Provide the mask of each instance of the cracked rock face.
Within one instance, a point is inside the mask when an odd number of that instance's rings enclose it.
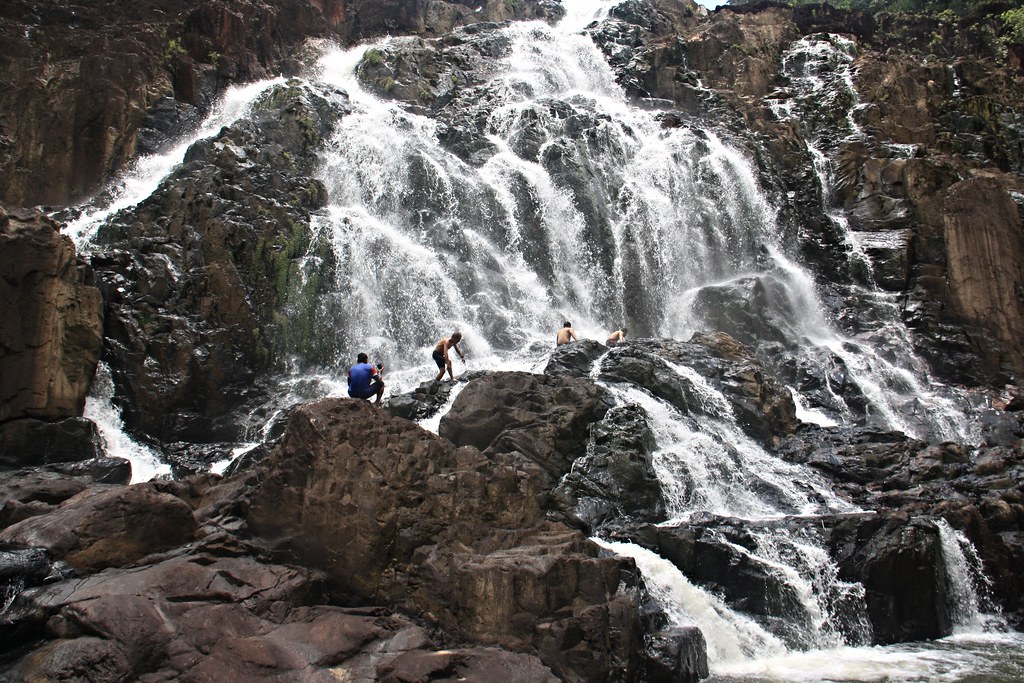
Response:
[[[29,212],[7,212],[0,208],[0,317],[3,321],[0,362],[0,422],[25,417],[56,419],[81,415],[102,345],[102,303],[99,290],[91,284],[91,272],[79,262],[71,239],[60,234],[57,224],[43,216]]]

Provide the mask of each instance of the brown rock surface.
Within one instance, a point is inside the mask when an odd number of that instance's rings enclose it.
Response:
[[[633,598],[619,592],[629,585],[624,563],[614,558],[598,558],[598,549],[578,532],[546,520],[539,502],[547,476],[524,456],[488,457],[472,446],[461,447],[359,401],[327,399],[296,409],[282,445],[266,465],[267,470],[253,496],[248,520],[252,532],[325,571],[329,584],[350,600],[390,604],[433,621],[463,638],[536,653],[558,675],[588,675],[613,667],[625,667],[639,629]],[[565,408],[566,396],[548,396],[547,412]],[[512,401],[518,393],[509,387],[503,401]],[[498,422],[490,432],[503,432]],[[534,375],[542,387],[547,379]],[[462,393],[473,392],[472,382]]]
[[[984,179],[971,179],[952,185],[946,197],[944,216],[945,239],[948,256],[947,288],[956,315],[962,316],[974,324],[987,329],[1005,346],[1000,360],[1011,366],[1017,374],[1024,372],[1024,340],[1021,335],[1024,325],[1024,237],[1020,215],[1014,201],[996,182]]]
[[[60,235],[56,223],[40,215],[29,213],[9,213],[0,209],[0,320],[4,321],[0,329],[0,422],[19,417],[49,419],[80,416],[102,347],[102,303],[99,290],[90,284],[86,272],[78,263],[71,239]]]
[[[602,417],[610,405],[604,401],[602,391],[591,382],[565,377],[556,377],[519,372],[505,372],[494,374],[471,383],[458,395],[450,411],[441,420],[439,434],[459,446],[473,446],[492,456],[504,453],[521,453],[546,470],[555,479],[570,468],[574,459],[584,452],[590,425]]]
[[[139,485],[108,489],[92,488],[74,496],[54,511],[18,522],[0,532],[0,542],[46,548],[56,557],[64,559],[75,568],[85,571],[128,565],[151,553],[177,546],[195,538],[196,522],[188,505],[177,497],[159,492],[150,484]]]

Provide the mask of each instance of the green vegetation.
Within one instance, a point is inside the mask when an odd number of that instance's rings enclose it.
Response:
[[[170,63],[187,54],[187,51],[176,38],[170,38],[166,46],[163,55],[165,62]]]
[[[1024,7],[1018,7],[1007,11],[1000,15],[1004,25],[1004,30],[1000,39],[1006,44],[1024,44]]]

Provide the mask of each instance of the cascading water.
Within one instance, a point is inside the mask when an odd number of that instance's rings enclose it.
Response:
[[[864,282],[851,285],[850,297],[859,301],[858,334],[848,338],[826,325],[827,335],[809,333],[812,345],[828,349],[841,359],[886,425],[917,438],[977,442],[977,436],[950,388],[938,386],[929,379],[926,367],[913,351],[909,332],[902,323],[898,297],[877,287],[869,249],[902,246],[905,231],[853,231],[844,212],[834,204],[835,170],[832,163],[840,141],[864,139],[865,135],[858,121],[859,104],[852,74],[857,45],[848,38],[832,34],[821,34],[798,39],[783,58],[783,70],[790,84],[767,101],[778,118],[799,122],[821,187],[822,210],[846,241],[849,273],[859,274]],[[921,416],[927,412],[933,416],[922,422]],[[876,343],[864,343],[863,338],[874,338]]]
[[[84,410],[84,417],[91,419],[97,426],[104,444],[104,448],[108,456],[126,459],[132,463],[132,483],[148,481],[155,477],[170,474],[170,466],[161,462],[158,454],[148,447],[132,439],[124,430],[120,412],[113,404],[114,387],[109,368],[102,362],[97,369],[89,397]]]
[[[624,323],[640,334],[686,339],[695,331],[714,329],[714,295],[759,291],[751,339],[784,340],[790,353],[808,358],[840,358],[880,425],[914,434],[965,437],[954,403],[935,387],[909,349],[904,328],[880,325],[870,337],[848,338],[836,330],[809,274],[799,263],[795,227],[782,222],[743,152],[715,127],[666,127],[656,113],[631,107],[600,52],[580,29],[616,4],[607,0],[565,1],[569,16],[557,27],[527,22],[494,29],[509,48],[488,82],[474,87],[474,116],[483,134],[473,164],[443,141],[446,124],[376,97],[361,87],[356,70],[368,48],[327,50],[309,80],[346,93],[347,109],[323,158],[321,177],[329,192],[329,205],[313,218],[314,248],[329,244],[336,258],[334,294],[324,309],[345,312],[324,321],[325,332],[345,340],[349,356],[363,350],[386,362],[389,391],[402,391],[434,375],[428,354],[436,339],[460,328],[472,368],[536,370],[544,365],[561,320],[570,319],[582,337],[598,338]],[[667,498],[672,524],[696,515],[758,521],[753,547],[735,548],[780,577],[799,598],[800,614],[786,615],[791,624],[784,639],[686,580],[669,563],[633,545],[603,542],[610,550],[635,557],[656,595],[676,623],[698,623],[707,637],[713,670],[721,680],[748,680],[798,671],[816,671],[840,649],[846,662],[865,662],[866,625],[852,615],[862,599],[861,587],[843,582],[817,541],[765,521],[855,511],[809,470],[777,460],[740,431],[725,399],[689,367],[672,367],[698,391],[705,404],[699,415],[684,416],[643,391],[606,385],[621,403],[642,406],[657,434],[655,465]],[[139,176],[141,190],[75,221],[72,230],[84,244],[108,213],[141,198],[182,156],[189,142],[244,114],[249,99],[273,85],[269,82],[253,85],[213,120]],[[280,384],[298,398],[343,394],[342,378],[318,368],[299,368]],[[858,419],[837,394],[831,407],[796,397],[818,422],[846,424]],[[859,290],[877,306],[887,305],[868,279]],[[396,37],[371,46],[380,53],[403,47]],[[860,670],[852,663],[840,678],[862,681]],[[96,393],[89,400],[94,409],[110,402]],[[919,404],[918,415],[906,416],[911,399]],[[800,116],[798,103],[779,115]],[[861,248],[850,257],[868,265]],[[318,267],[312,250],[304,268]]]

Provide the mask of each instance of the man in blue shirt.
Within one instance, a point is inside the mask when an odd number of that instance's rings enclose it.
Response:
[[[385,386],[380,375],[381,365],[374,366],[368,363],[368,357],[366,353],[358,353],[357,358],[357,364],[352,366],[348,372],[348,393],[352,398],[367,399],[376,396],[375,405],[380,405]]]

